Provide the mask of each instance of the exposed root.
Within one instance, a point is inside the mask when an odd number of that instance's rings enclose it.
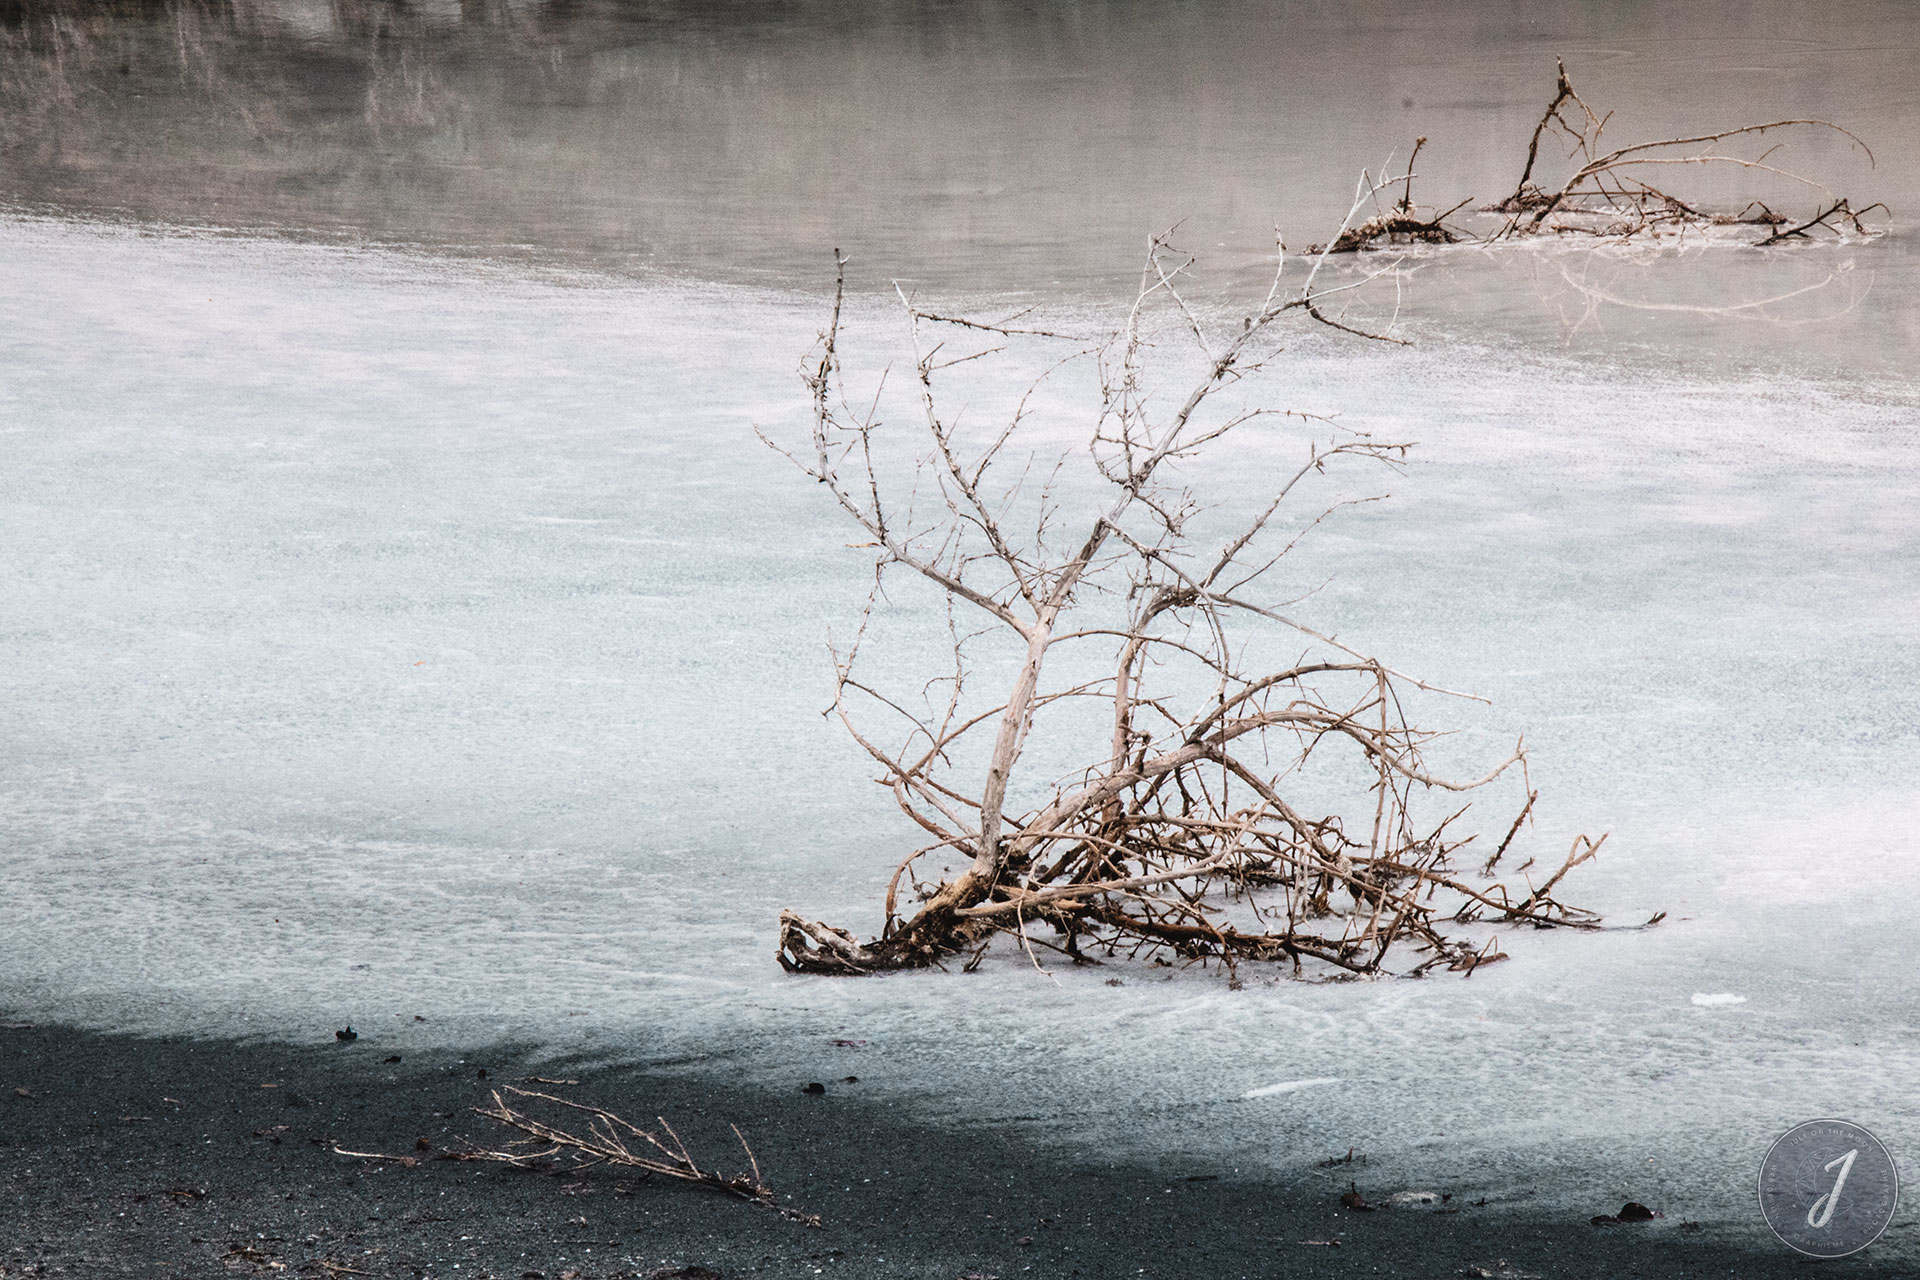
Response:
[[[1454,926],[1477,921],[1592,928],[1599,919],[1553,896],[1564,875],[1594,856],[1602,842],[1580,838],[1562,866],[1541,885],[1519,891],[1457,869],[1455,855],[1475,838],[1447,834],[1453,816],[1426,830],[1412,827],[1405,805],[1414,786],[1384,763],[1375,778],[1388,794],[1378,846],[1350,837],[1338,818],[1307,819],[1289,806],[1242,756],[1220,747],[1171,763],[1155,758],[1095,779],[1047,809],[1021,818],[1000,880],[952,904],[902,920],[891,917],[881,937],[862,945],[845,931],[782,912],[779,960],[792,972],[845,975],[924,967],[983,944],[990,926],[1020,935],[1040,924],[1062,939],[1057,949],[1070,958],[1164,955],[1189,962],[1285,962],[1300,972],[1307,963],[1356,975],[1379,973],[1396,943],[1426,954],[1408,972],[1442,967],[1462,973],[1506,956],[1495,946],[1458,936]],[[1369,752],[1409,753],[1417,731],[1399,726],[1363,735]],[[1322,720],[1319,730],[1379,713],[1377,704],[1310,713],[1295,702],[1287,716]],[[1251,804],[1222,808],[1222,775],[1238,782]]]

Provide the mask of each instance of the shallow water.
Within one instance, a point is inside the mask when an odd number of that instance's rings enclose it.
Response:
[[[1593,265],[1559,255],[1423,258],[1406,350],[1305,335],[1269,384],[1284,403],[1421,443],[1414,464],[1379,504],[1345,514],[1292,561],[1312,618],[1412,671],[1492,697],[1491,711],[1444,707],[1468,760],[1526,733],[1542,798],[1532,853],[1551,859],[1575,830],[1614,833],[1574,896],[1622,924],[1669,912],[1656,931],[1509,937],[1513,960],[1467,980],[1227,988],[1211,975],[1032,970],[1009,954],[978,974],[834,983],[784,978],[770,956],[780,907],[864,928],[905,834],[851,746],[817,713],[830,697],[825,635],[857,614],[866,564],[817,492],[752,437],[750,422],[791,432],[806,412],[796,369],[824,315],[803,258],[818,226],[851,231],[986,300],[1015,280],[991,235],[953,250],[950,220],[1038,228],[1014,253],[1061,265],[1040,304],[1070,324],[1101,316],[1121,214],[1082,220],[1054,189],[1037,223],[989,196],[944,204],[897,164],[878,166],[917,201],[864,224],[796,178],[692,190],[714,240],[603,157],[608,204],[681,245],[639,272],[584,231],[587,185],[532,147],[383,222],[366,214],[387,179],[243,199],[247,165],[216,208],[125,160],[131,217],[93,221],[94,196],[14,166],[9,189],[57,212],[0,221],[0,756],[9,928],[0,935],[1,1002],[19,1014],[113,1027],[314,1038],[351,1019],[371,1045],[473,1044],[508,1037],[780,1083],[848,1073],[953,1123],[1041,1126],[1092,1149],[1311,1175],[1315,1159],[1356,1145],[1410,1183],[1475,1171],[1472,1191],[1519,1196],[1550,1166],[1556,1195],[1743,1220],[1758,1154],[1793,1121],[1834,1111],[1869,1124],[1897,1154],[1920,1150],[1914,989],[1905,972],[1917,875],[1914,618],[1920,617],[1920,395],[1902,367],[1920,330],[1904,238],[1820,250],[1766,268],[1739,257],[1688,259],[1692,287],[1739,290],[1846,261],[1877,286],[1839,322],[1799,326],[1613,311],[1567,337],[1534,282]],[[1686,55],[1728,83],[1787,58],[1783,98],[1837,66],[1868,76],[1904,10],[1874,8],[1806,43]],[[777,121],[809,99],[805,63],[751,30],[694,37],[631,54],[785,69],[787,91],[737,89]],[[884,23],[860,47],[883,85],[944,50],[946,108],[989,48],[1026,52],[1024,36],[929,44]],[[1156,191],[1181,148],[1153,110],[1128,134],[1099,75],[1051,91],[1102,140],[1134,136]],[[1457,96],[1474,87],[1524,129],[1531,97],[1474,80],[1533,41],[1430,57]],[[1654,31],[1608,62],[1627,87],[1659,82],[1685,45]],[[1203,224],[1259,194],[1217,157],[1188,190]],[[875,265],[861,279],[853,332],[866,352],[899,350]],[[1221,483],[1230,501],[1293,455],[1296,438],[1246,445]],[[909,600],[881,670],[904,674],[929,655]],[[194,212],[280,233],[181,232],[146,220]],[[1046,159],[986,133],[962,142],[1039,173]],[[1381,62],[1419,69],[1419,22],[1392,33]],[[553,224],[520,250],[512,184]],[[1667,266],[1601,262],[1641,288],[1670,288]],[[706,108],[672,145],[713,154]],[[1224,289],[1251,270],[1229,248],[1209,261]],[[1682,80],[1660,108],[1687,115],[1704,89]],[[317,242],[366,235],[422,242],[414,249]],[[1101,50],[1147,38],[1088,26]],[[908,146],[917,115],[874,145]],[[1331,150],[1287,144],[1332,174]],[[684,76],[696,97],[735,80]]]
[[[602,269],[818,289],[830,276],[830,248],[852,252],[868,280],[1073,297],[1129,293],[1147,234],[1174,225],[1220,277],[1263,274],[1278,229],[1296,251],[1338,227],[1361,173],[1394,170],[1423,136],[1417,195],[1437,208],[1496,200],[1513,188],[1561,56],[1618,145],[1767,120],[1818,116],[1857,133],[1870,151],[1824,129],[1783,134],[1768,162],[1816,177],[1860,207],[1884,201],[1899,219],[1920,208],[1920,95],[1911,72],[1920,14],[1907,3],[1597,3],[1557,8],[1482,2],[947,4],[673,2],[392,4],[377,0],[172,0],[156,5],[39,2],[0,41],[0,200],[62,210],[574,262]],[[1919,280],[1910,254],[1881,254],[1857,277],[1783,312],[1791,338],[1763,324],[1713,327],[1671,312],[1614,310],[1583,325],[1581,341],[1691,345],[1763,364],[1797,357],[1878,366],[1920,343],[1909,303]],[[1557,339],[1586,298],[1530,259],[1472,290],[1413,290],[1407,301],[1492,335]],[[1630,298],[1748,304],[1826,278],[1830,261],[1795,268],[1773,255],[1718,255],[1706,271],[1667,268],[1656,282],[1603,267],[1587,283]],[[1819,192],[1749,171],[1736,186],[1690,170],[1673,181],[1682,196],[1811,212]]]

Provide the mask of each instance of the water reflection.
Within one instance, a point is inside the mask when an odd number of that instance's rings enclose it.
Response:
[[[1552,89],[1552,56],[1564,53],[1592,98],[1621,108],[1615,130],[1641,138],[1757,118],[1823,114],[1863,131],[1881,151],[1877,170],[1837,139],[1812,139],[1795,158],[1861,199],[1920,207],[1920,101],[1910,69],[1920,10],[1905,4],[1596,4],[1555,9],[1515,3],[1167,4],[594,3],[589,0],[127,0],[101,4],[12,0],[0,39],[0,199],[29,206],[574,258],[603,268],[658,267],[714,278],[816,282],[828,246],[854,247],[874,272],[979,288],[1107,289],[1127,279],[1148,231],[1185,219],[1188,241],[1223,269],[1248,269],[1271,247],[1276,219],[1302,244],[1338,222],[1356,174],[1425,135],[1429,198],[1490,197],[1511,187],[1529,127]],[[1911,318],[1883,308],[1870,324],[1912,338]]]

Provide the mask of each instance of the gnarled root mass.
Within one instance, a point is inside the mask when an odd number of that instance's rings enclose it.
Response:
[[[1518,752],[1484,780],[1452,784],[1426,774],[1420,760],[1421,732],[1393,720],[1396,678],[1376,663],[1324,663],[1278,673],[1223,699],[1161,751],[1144,747],[1011,826],[1003,873],[990,883],[968,878],[921,889],[927,905],[903,919],[890,890],[885,931],[871,943],[787,911],[781,915],[780,960],[795,972],[850,974],[926,966],[981,948],[1001,931],[1030,944],[1035,926],[1059,940],[1046,945],[1074,959],[1141,954],[1224,963],[1281,961],[1300,973],[1308,962],[1354,975],[1379,972],[1396,942],[1410,945],[1420,958],[1407,972],[1468,971],[1502,953],[1459,935],[1473,921],[1546,927],[1594,925],[1598,917],[1560,902],[1553,894],[1564,874],[1596,855],[1601,842],[1577,837],[1562,866],[1540,883],[1519,890],[1491,877],[1527,813],[1516,818],[1505,842],[1474,872],[1457,865],[1474,836],[1450,834],[1464,806],[1427,828],[1415,827],[1408,808],[1415,791],[1477,789],[1520,760]],[[1308,817],[1280,796],[1265,738],[1276,731],[1293,739],[1289,760],[1338,743],[1356,749],[1374,766],[1375,820],[1370,831],[1350,832],[1338,816]],[[1337,707],[1323,701],[1307,682],[1332,675],[1358,677],[1372,692]]]

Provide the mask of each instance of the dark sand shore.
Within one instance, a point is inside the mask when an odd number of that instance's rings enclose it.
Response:
[[[647,1070],[560,1067],[503,1049],[490,1055],[413,1054],[396,1063],[366,1041],[288,1047],[108,1036],[0,1019],[0,1275],[98,1276],[336,1275],[531,1278],[681,1276],[1006,1277],[1741,1277],[1898,1274],[1872,1251],[1838,1263],[1810,1264],[1753,1236],[1753,1223],[1594,1226],[1577,1213],[1551,1217],[1468,1203],[1364,1213],[1341,1208],[1333,1180],[1306,1189],[1189,1167],[1114,1166],[1085,1151],[1036,1146],[1007,1128],[965,1135],[913,1123],[851,1084],[828,1080],[826,1096],[766,1091]],[[468,1109],[486,1100],[488,1087],[530,1075],[579,1079],[569,1092],[638,1118],[666,1115],[695,1149],[729,1170],[739,1162],[726,1123],[745,1129],[770,1182],[825,1223],[817,1230],[710,1192],[603,1168],[569,1177],[427,1158],[413,1166],[344,1157],[332,1149],[428,1155],[498,1131]],[[1391,1192],[1355,1168],[1362,1195]]]

